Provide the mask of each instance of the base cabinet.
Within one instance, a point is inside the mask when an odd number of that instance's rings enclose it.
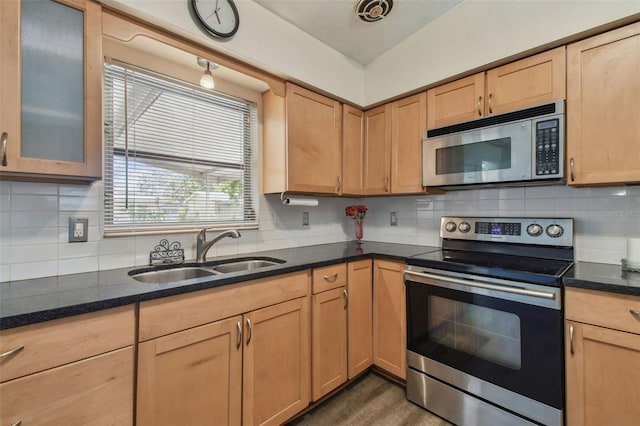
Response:
[[[347,321],[348,329],[348,348],[347,352],[348,368],[348,379],[352,379],[368,369],[373,363],[373,320],[372,260],[369,259],[347,263],[347,270],[348,281],[347,285],[348,299]]]
[[[566,288],[566,319],[565,331],[566,365],[567,425],[572,426],[596,426],[605,425],[628,426],[637,425],[640,418],[640,329],[640,297],[620,295],[580,289]]]
[[[374,264],[373,293],[373,324],[374,336],[373,340],[374,356],[374,365],[402,379],[406,379],[406,312],[405,289],[403,278],[403,263],[375,259]]]

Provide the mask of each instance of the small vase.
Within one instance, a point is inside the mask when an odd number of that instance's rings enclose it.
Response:
[[[358,241],[362,240],[363,236],[363,222],[355,220],[355,237]]]

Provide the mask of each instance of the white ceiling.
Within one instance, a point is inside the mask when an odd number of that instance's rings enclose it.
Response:
[[[287,21],[318,40],[362,65],[366,65],[385,52],[395,46],[463,1],[464,0],[394,0],[391,12],[382,20],[371,23],[362,22],[357,16],[355,10],[358,0],[253,0],[258,4]]]

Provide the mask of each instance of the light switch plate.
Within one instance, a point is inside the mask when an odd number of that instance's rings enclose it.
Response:
[[[69,237],[68,241],[71,243],[76,242],[88,242],[88,218],[79,218],[69,217]]]
[[[391,212],[390,215],[390,226],[398,226],[398,219],[397,212]]]

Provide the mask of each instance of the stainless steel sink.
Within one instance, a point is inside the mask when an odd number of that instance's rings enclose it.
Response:
[[[140,282],[147,283],[169,283],[198,278],[210,277],[212,276],[235,272],[250,271],[275,265],[285,263],[285,261],[280,259],[261,257],[245,257],[221,261],[217,261],[200,264],[196,263],[187,265],[183,264],[171,266],[161,266],[154,268],[146,268],[129,271],[129,274],[132,278]]]
[[[276,265],[285,262],[278,259],[247,259],[245,260],[237,261],[233,261],[226,263],[220,264],[211,268],[213,270],[220,273],[227,273],[243,271],[248,271]]]
[[[210,276],[217,275],[214,271],[197,266],[187,266],[185,267],[180,267],[165,269],[138,272],[132,271],[128,274],[135,280],[145,283],[168,283]]]

